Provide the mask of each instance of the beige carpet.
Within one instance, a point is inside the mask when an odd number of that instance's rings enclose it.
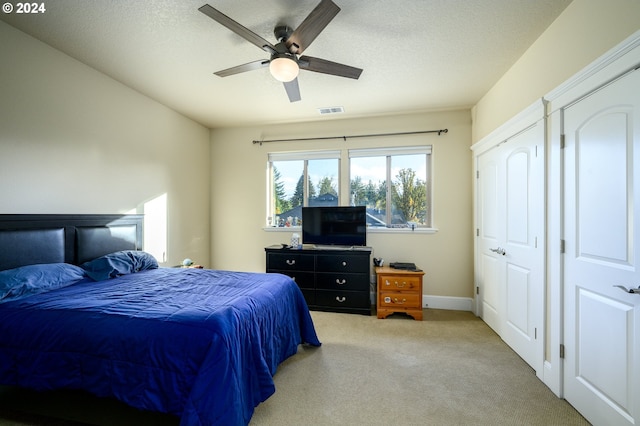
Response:
[[[250,426],[332,425],[588,425],[586,421],[566,402],[555,397],[526,364],[483,322],[468,312],[432,310],[424,310],[425,321],[419,322],[396,314],[384,320],[369,316],[316,312],[312,314],[322,346],[318,348],[300,347],[299,352],[280,365],[275,377],[276,393],[256,408]],[[106,426],[176,426],[179,420],[172,416],[139,411],[113,400],[96,398],[83,393],[57,393],[42,395],[29,391],[0,387],[0,426],[77,426],[81,423]]]
[[[425,310],[425,319],[421,322],[396,314],[384,320],[366,316],[319,312],[311,312],[322,344],[320,348],[301,347],[298,354],[281,364],[275,377],[276,393],[256,409],[250,425],[560,425],[587,425],[586,420],[565,401],[556,397],[535,375],[534,371],[505,344],[486,324],[469,312],[433,310]]]

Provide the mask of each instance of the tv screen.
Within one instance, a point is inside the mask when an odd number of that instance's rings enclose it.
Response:
[[[303,244],[325,245],[356,246],[366,246],[366,208],[362,206],[348,207],[333,206],[329,207],[302,207],[302,240]]]

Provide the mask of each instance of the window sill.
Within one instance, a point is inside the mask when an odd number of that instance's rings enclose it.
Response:
[[[367,233],[394,234],[434,234],[438,232],[438,228],[413,228],[415,229],[407,228],[387,228],[369,227],[367,229]]]
[[[407,228],[399,228],[367,227],[367,233],[372,234],[434,234],[438,232],[438,228],[417,228],[413,229]],[[294,226],[290,227],[263,227],[263,230],[267,232],[294,232],[301,233],[302,231],[300,226]]]

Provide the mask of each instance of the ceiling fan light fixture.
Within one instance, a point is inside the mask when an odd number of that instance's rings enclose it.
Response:
[[[283,82],[289,82],[295,79],[298,75],[299,71],[299,67],[295,60],[289,58],[285,56],[286,57],[278,57],[271,60],[269,66],[270,71],[273,77],[277,80]]]

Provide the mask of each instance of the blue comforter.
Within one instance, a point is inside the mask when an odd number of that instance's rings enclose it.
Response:
[[[160,268],[98,282],[80,282],[71,286],[0,305],[0,383],[41,390],[58,389],[83,389],[99,396],[114,397],[134,407],[173,414],[180,417],[182,425],[239,425],[249,423],[255,407],[275,392],[273,376],[279,363],[296,353],[298,344],[320,345],[306,303],[296,284],[288,277],[279,274],[245,273],[209,270]]]

